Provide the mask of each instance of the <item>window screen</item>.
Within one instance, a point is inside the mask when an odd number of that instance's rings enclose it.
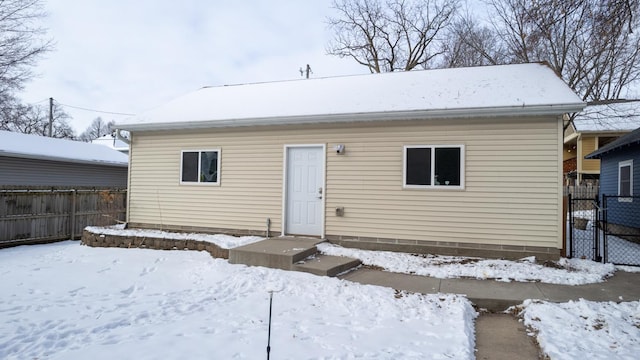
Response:
[[[182,152],[182,182],[198,182],[198,152]]]
[[[619,196],[631,196],[631,164],[627,165],[621,165],[619,169]]]

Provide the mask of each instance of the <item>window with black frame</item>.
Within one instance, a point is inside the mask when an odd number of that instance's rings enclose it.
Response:
[[[406,188],[455,188],[462,189],[464,186],[464,145],[411,145],[404,147],[404,181],[403,186]]]

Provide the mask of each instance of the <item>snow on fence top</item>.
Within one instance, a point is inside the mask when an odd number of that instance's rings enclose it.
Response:
[[[41,136],[24,134],[6,131],[0,131],[0,156],[47,160],[117,166],[128,166],[128,156],[118,151],[102,145],[88,143],[63,139],[52,138]]]
[[[541,114],[559,114],[581,111],[585,104],[548,66],[538,63],[399,72],[225,86],[206,87],[185,95],[147,112],[119,123],[118,127],[128,130],[145,130],[245,126],[257,125],[389,120]]]

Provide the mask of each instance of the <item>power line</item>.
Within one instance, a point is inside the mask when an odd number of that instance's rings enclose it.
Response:
[[[49,98],[45,98],[45,99],[38,101],[39,102],[27,103],[28,104],[33,105],[37,105],[44,102],[49,101]]]
[[[98,110],[75,106],[70,105],[61,103],[59,101],[55,100],[54,101],[60,105],[67,107],[85,111],[101,113],[107,114],[120,115],[133,116],[136,114],[127,113],[115,112]]]

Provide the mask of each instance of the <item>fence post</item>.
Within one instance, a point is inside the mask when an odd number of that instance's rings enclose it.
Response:
[[[600,208],[599,199],[598,195],[595,195],[594,202],[595,207],[594,208],[594,225],[593,223],[594,229],[594,261],[598,262],[602,262],[602,257],[600,253],[599,232],[599,216],[598,216]]]
[[[573,207],[572,196],[570,192],[567,196],[568,205],[569,213],[568,212],[569,220],[569,251],[568,258],[572,258],[574,253],[573,248],[573,223],[574,219],[573,214]],[[566,228],[566,223],[562,225]]]
[[[76,218],[76,206],[77,190],[72,188],[71,192],[71,196],[70,227],[70,234],[71,240],[74,240],[75,236]]]
[[[602,197],[602,221],[603,243],[603,255],[604,263],[608,263],[608,252],[607,233],[608,229],[607,212],[607,195],[603,194]]]
[[[567,226],[566,226],[568,218],[567,219],[568,206],[567,202],[568,198],[566,195],[563,195],[562,212],[561,218],[562,230],[562,243],[561,256],[563,257],[567,257],[567,231],[566,233]]]

